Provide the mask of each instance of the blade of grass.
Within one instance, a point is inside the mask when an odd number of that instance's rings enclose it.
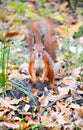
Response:
[[[8,81],[8,66],[10,55],[10,46],[6,47],[6,38],[4,34],[3,35],[3,39],[4,39],[2,44],[1,42],[1,69],[2,73],[1,71],[0,82],[0,86],[3,90],[3,94],[2,92],[4,98],[6,95],[6,88]]]
[[[12,80],[10,81],[12,85],[13,83],[13,86],[19,90],[24,93],[28,96],[33,100],[35,105],[38,105],[36,103],[33,95],[28,88],[29,87],[26,87],[24,83],[21,81],[17,82]]]

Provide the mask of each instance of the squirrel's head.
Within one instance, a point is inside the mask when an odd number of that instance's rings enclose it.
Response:
[[[33,49],[33,53],[34,53],[36,58],[40,59],[43,58],[45,50],[45,47],[40,43],[38,44],[34,44]]]

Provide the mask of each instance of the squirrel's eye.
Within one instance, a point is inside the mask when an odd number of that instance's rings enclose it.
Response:
[[[34,47],[33,50],[34,51],[35,51]]]
[[[45,50],[45,48],[42,49]]]

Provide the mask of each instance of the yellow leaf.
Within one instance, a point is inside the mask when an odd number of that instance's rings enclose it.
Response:
[[[29,103],[29,100],[31,100],[27,97],[23,97],[22,100],[27,103]]]
[[[62,10],[67,9],[68,5],[68,2],[63,2],[65,3],[63,3],[58,7]]]
[[[0,32],[0,40],[1,40],[5,39],[3,38],[3,34],[4,33]]]
[[[60,15],[56,15],[58,16],[54,16],[56,17],[54,18],[62,23],[64,22],[64,17]]]
[[[67,35],[67,26],[62,25],[60,26],[56,29],[60,34],[63,38],[64,37]]]
[[[71,25],[69,28],[69,32],[72,36],[76,31],[76,34],[79,30],[79,29],[83,24],[83,22],[79,22],[74,25]]]
[[[79,29],[83,24],[83,22],[78,22],[80,23],[77,23],[73,25],[66,25],[68,26],[64,25],[66,26],[63,25],[59,26],[56,30],[59,32],[62,37],[64,37],[68,35],[69,33],[72,37],[74,33],[79,31]]]

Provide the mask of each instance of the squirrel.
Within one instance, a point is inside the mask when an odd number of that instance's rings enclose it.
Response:
[[[29,26],[29,35],[28,33],[29,39],[29,44],[31,51],[31,55],[29,65],[29,72],[31,77],[30,79],[33,84],[35,84],[39,79],[43,84],[45,80],[48,80],[50,82],[51,86],[52,86],[54,79],[54,71],[53,69],[55,57],[55,41],[53,39],[55,33],[54,28],[52,22],[48,19],[47,19],[43,21],[41,20],[37,20],[32,22],[31,26]],[[37,78],[38,75],[41,78]]]

